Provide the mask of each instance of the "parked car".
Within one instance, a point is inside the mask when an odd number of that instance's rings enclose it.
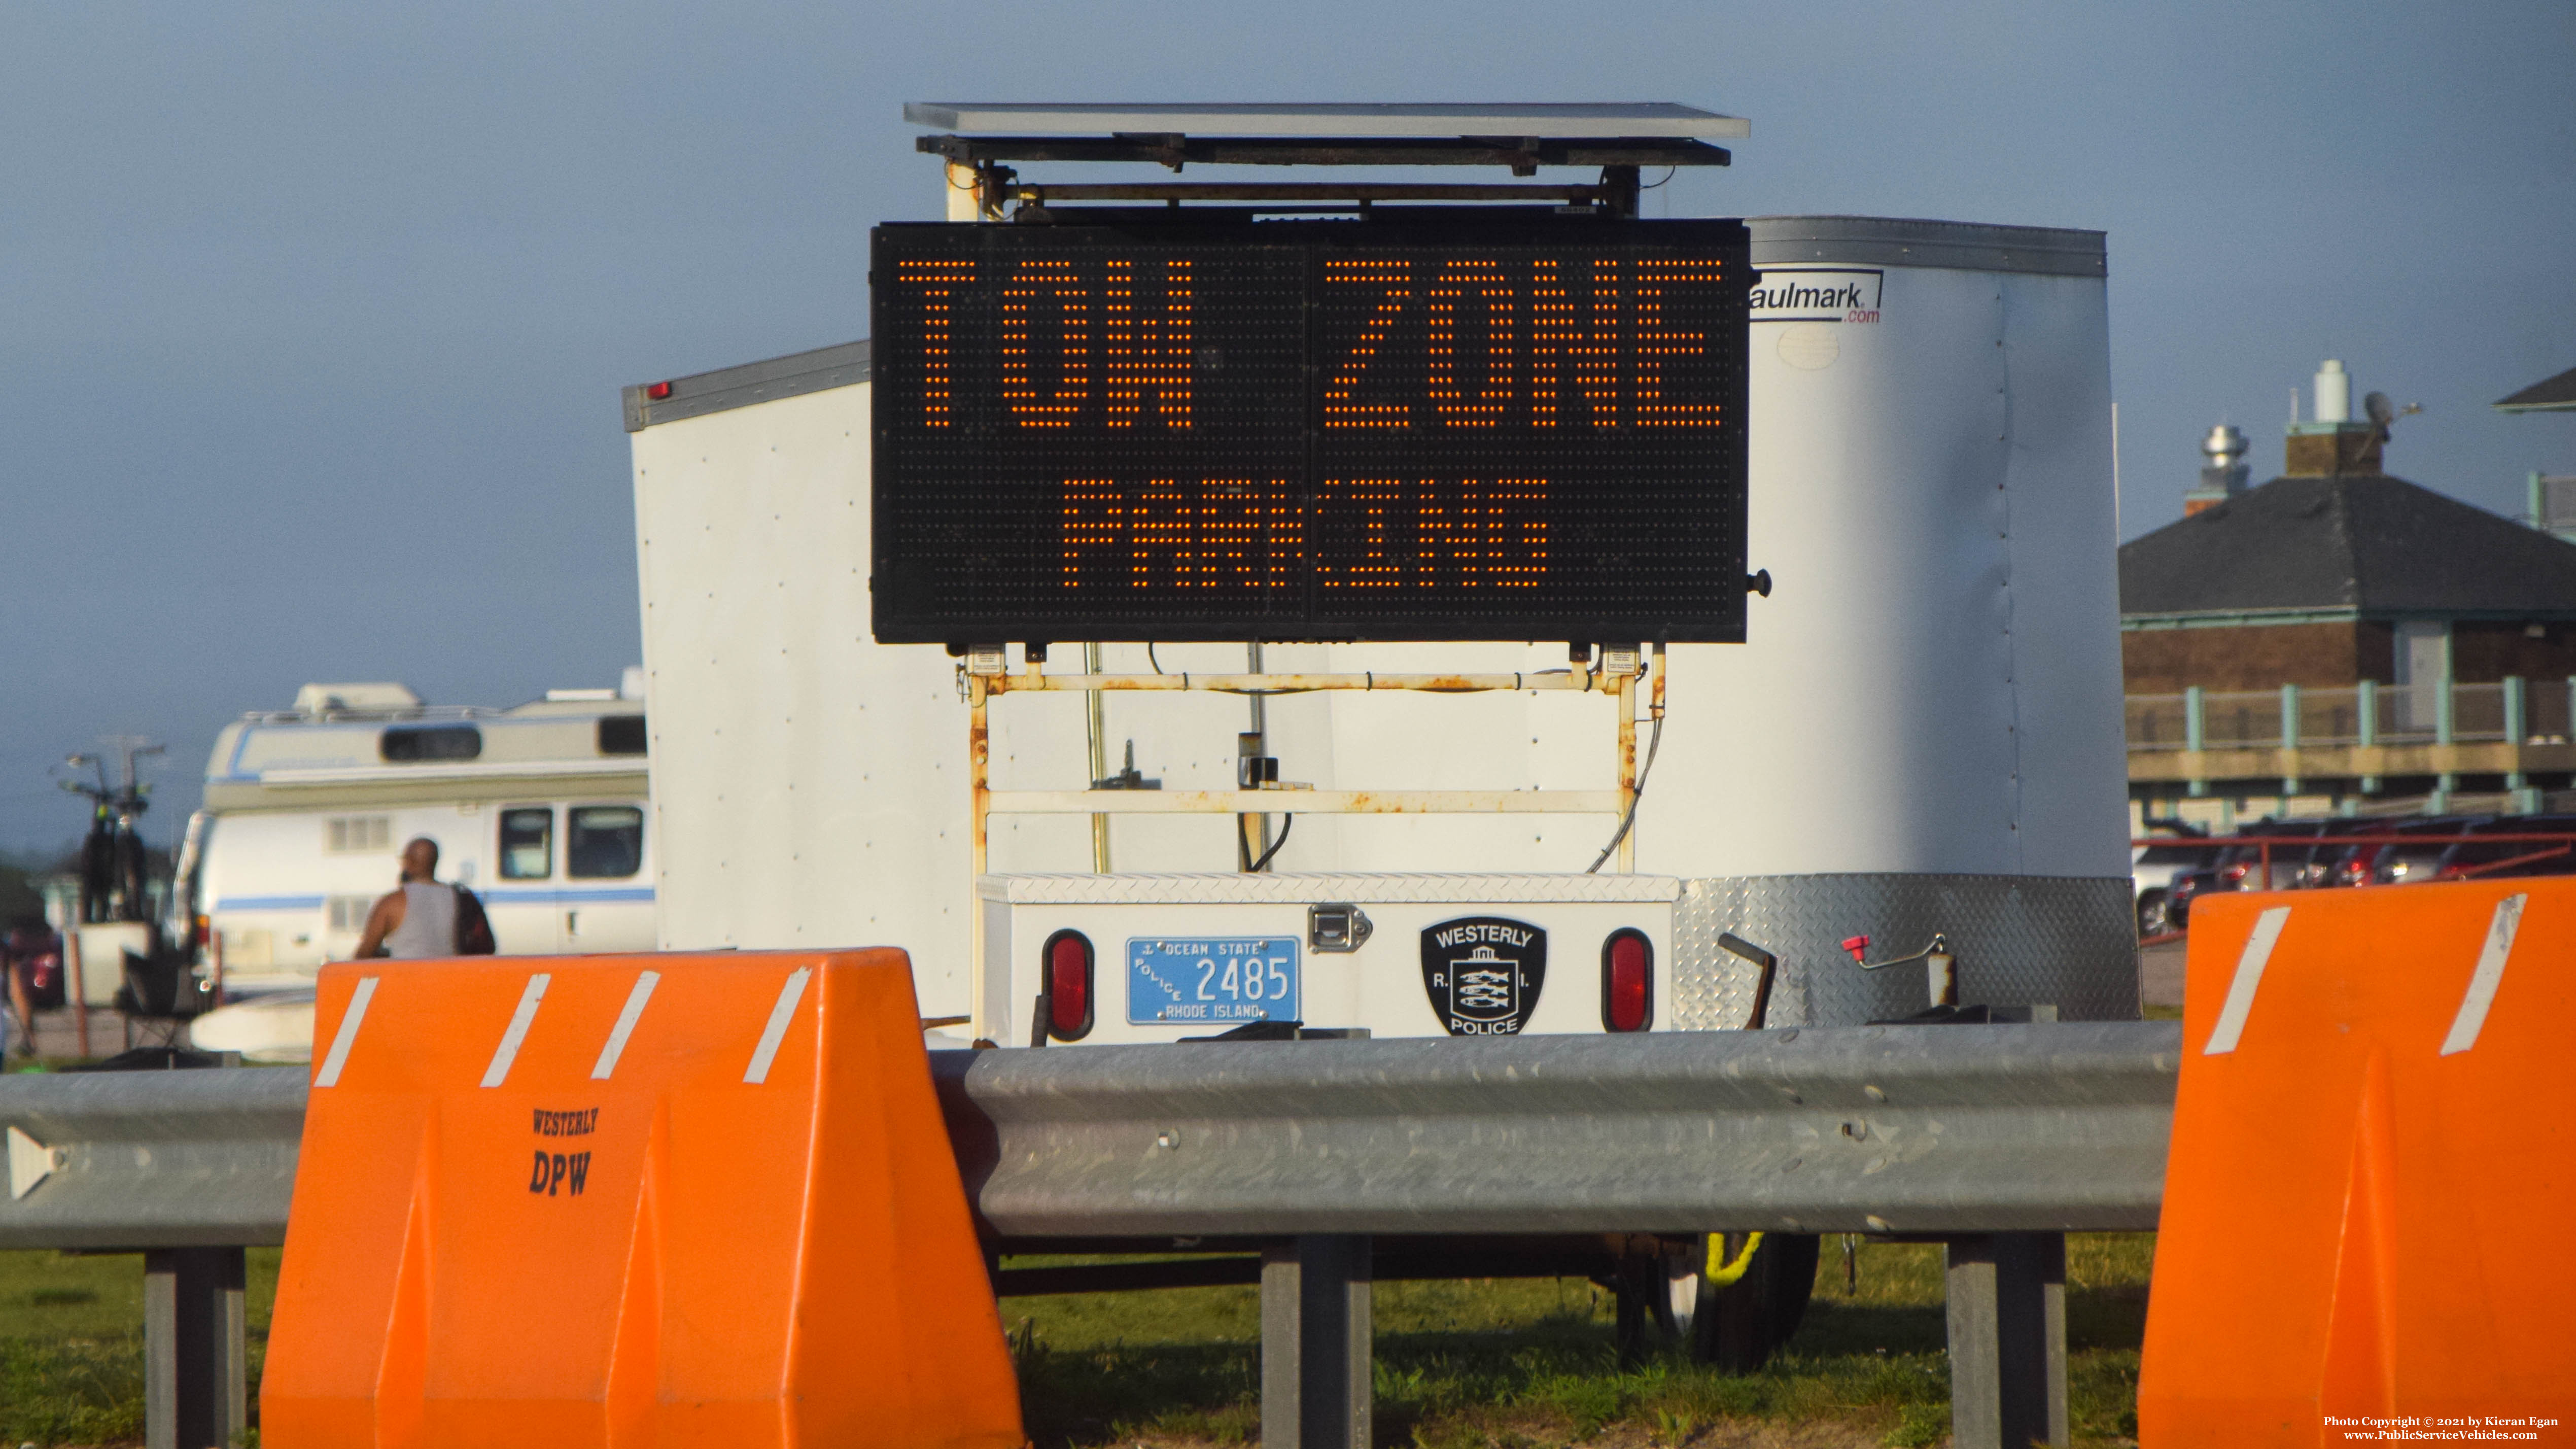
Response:
[[[2373,883],[2373,867],[2381,852],[2405,833],[2420,833],[2429,825],[2445,831],[2456,828],[2456,821],[2419,818],[2370,817],[2343,820],[2335,833],[2353,842],[2329,847],[2323,852],[2321,885],[2333,887],[2349,887]]]
[[[2238,836],[2254,838],[2227,846],[2214,865],[2225,888],[2244,890],[2280,890],[2306,888],[2321,883],[2320,857],[2337,848],[2306,843],[2339,832],[2340,819],[2308,818],[2295,820],[2265,820],[2239,829]]]
[[[2428,869],[2410,869],[2399,878],[2409,883],[2426,879],[2448,880],[2576,873],[2576,851],[2568,840],[2493,839],[2480,837],[2576,834],[2576,816],[2530,815],[2498,817],[2460,823],[2461,832],[2469,838],[2452,840]],[[2398,866],[2412,865],[2412,861],[2400,860]]]
[[[2291,821],[2265,820],[2238,828],[2238,841],[2213,848],[2214,855],[2206,867],[2180,872],[2165,891],[2164,914],[2170,930],[2187,930],[2191,901],[2213,891],[2302,889],[2326,882],[2325,858],[2341,847],[2306,843],[2339,831],[2344,821],[2326,818],[2305,818]],[[2265,839],[2270,838],[2268,873],[2265,867]]]
[[[2445,864],[2460,843],[2455,838],[2496,824],[2492,817],[2428,817],[2410,824],[2374,853],[2369,866],[2372,884],[2412,884],[2443,878]]]
[[[2177,821],[2150,821],[2147,829],[2158,834],[2171,833],[2172,841],[2133,847],[2133,890],[2138,934],[2143,938],[2165,934],[2175,928],[2168,914],[2167,902],[2171,886],[2178,877],[2209,866],[2221,850],[2204,842],[2200,829]]]

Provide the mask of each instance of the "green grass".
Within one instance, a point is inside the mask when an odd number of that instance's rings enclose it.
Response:
[[[1610,1295],[1580,1280],[1389,1283],[1375,1288],[1377,1442],[1425,1449],[1542,1449],[1589,1439],[1620,1447],[1764,1443],[1764,1427],[1803,1426],[1797,1444],[1937,1445],[1948,1431],[1940,1248],[1861,1242],[1847,1287],[1840,1238],[1826,1239],[1814,1304],[1796,1341],[1761,1374],[1727,1378],[1667,1356],[1625,1373],[1615,1365]],[[1045,1449],[1152,1443],[1241,1443],[1258,1437],[1258,1290],[1227,1287],[1004,1300],[1031,1436]],[[141,1440],[141,1258],[0,1252],[0,1446],[118,1444]],[[2068,1311],[2071,1404],[2079,1443],[2134,1434],[2135,1389],[2153,1236],[2070,1236]],[[247,1308],[254,1375],[263,1356],[278,1253],[252,1250]]]
[[[1426,1449],[1539,1448],[1606,1434],[1681,1446],[1719,1425],[1755,1421],[1847,1425],[1851,1443],[1937,1444],[1949,1425],[1940,1248],[1861,1242],[1848,1287],[1839,1239],[1828,1238],[1814,1304],[1796,1341],[1760,1374],[1729,1378],[1669,1357],[1624,1374],[1616,1367],[1610,1295],[1577,1280],[1380,1284],[1375,1291],[1377,1441]],[[1029,1431],[1040,1446],[1094,1446],[1150,1441],[1235,1443],[1257,1436],[1258,1290],[1242,1286],[1086,1297],[1008,1299],[1001,1305],[1019,1359]],[[2070,1238],[2068,1306],[2071,1410],[2078,1439],[2099,1442],[2133,1434],[2135,1389],[2152,1235],[2081,1235]]]
[[[87,1256],[46,1252],[0,1252],[0,1446],[138,1444],[143,1434],[142,1257],[138,1254]],[[272,1248],[249,1250],[245,1305],[251,1370],[256,1376],[263,1358],[280,1252]]]

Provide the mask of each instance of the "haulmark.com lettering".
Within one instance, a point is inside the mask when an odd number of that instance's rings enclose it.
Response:
[[[1865,306],[1860,282],[1850,282],[1837,285],[1817,286],[1790,282],[1776,287],[1766,286],[1753,289],[1751,305],[1755,310],[1847,310]]]
[[[1880,319],[1885,272],[1876,269],[1767,267],[1749,294],[1750,320],[1756,323],[1804,321],[1875,323]]]

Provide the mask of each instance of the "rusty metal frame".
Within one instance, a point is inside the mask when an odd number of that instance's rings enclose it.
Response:
[[[1045,673],[1043,660],[1026,663],[1021,671],[977,672],[961,661],[957,679],[967,704],[972,879],[980,879],[989,869],[989,819],[994,814],[1088,814],[1098,843],[1112,814],[1264,815],[1276,812],[1331,814],[1596,814],[1627,819],[1637,801],[1637,708],[1640,683],[1649,684],[1652,710],[1661,717],[1667,669],[1665,650],[1638,648],[1634,667],[1612,670],[1607,657],[1562,671],[1430,673]],[[1190,791],[995,791],[990,782],[990,705],[994,697],[1014,693],[1079,693],[1094,701],[1105,691],[1228,693],[1260,697],[1327,691],[1394,692],[1452,695],[1529,691],[1605,694],[1616,698],[1617,787],[1613,790],[1338,790],[1282,789]],[[984,1001],[984,917],[981,909],[969,909],[971,1002]],[[1634,870],[1634,830],[1622,832],[1616,850],[1619,873]],[[1095,863],[1107,853],[1095,844]]]

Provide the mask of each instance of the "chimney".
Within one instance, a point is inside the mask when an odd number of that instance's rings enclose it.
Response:
[[[2351,420],[2351,379],[2338,359],[2323,362],[2314,379],[2314,420],[2302,423],[2294,418],[2288,426],[2284,473],[2293,476],[2374,475],[2382,472],[2383,431],[2375,422]]]
[[[2213,427],[2200,446],[2205,461],[2199,472],[2199,483],[2185,497],[2185,515],[2190,516],[2244,491],[2250,467],[2243,460],[2248,445],[2243,433],[2232,425],[2222,423]]]

